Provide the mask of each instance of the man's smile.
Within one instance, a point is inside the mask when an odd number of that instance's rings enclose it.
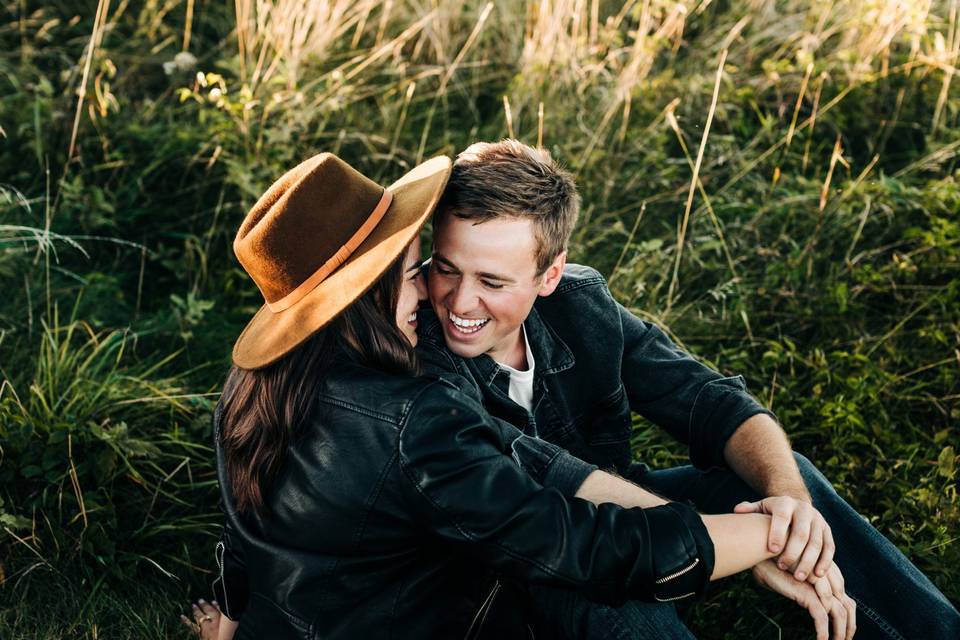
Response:
[[[448,325],[454,334],[463,336],[475,334],[484,328],[490,320],[490,318],[485,318],[471,319],[458,316],[451,311],[448,311]]]

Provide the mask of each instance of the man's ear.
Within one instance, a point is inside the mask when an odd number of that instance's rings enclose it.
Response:
[[[566,262],[566,250],[556,256],[552,263],[541,276],[542,280],[540,288],[538,292],[538,296],[547,296],[553,293],[560,281],[563,274]]]

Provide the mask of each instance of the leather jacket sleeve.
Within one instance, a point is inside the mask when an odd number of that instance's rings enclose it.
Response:
[[[467,552],[494,569],[522,580],[575,589],[592,599],[616,605],[630,599],[666,601],[701,593],[713,569],[713,546],[701,519],[691,507],[677,503],[649,509],[625,509],[613,504],[596,505],[541,486],[516,465],[511,455],[512,434],[492,419],[475,400],[460,393],[450,384],[439,380],[428,385],[414,400],[401,426],[398,455],[400,468],[407,481],[403,488],[414,516],[430,533],[450,542],[468,545]]]
[[[511,454],[517,464],[531,475],[541,485],[554,488],[567,496],[573,497],[587,477],[599,467],[578,458],[559,446],[537,437],[525,434],[512,424],[494,417],[496,421],[502,423],[501,428],[510,433]],[[456,361],[438,344],[428,339],[419,341],[417,354],[426,376],[444,380],[479,403],[483,403],[481,391],[458,371]]]
[[[657,326],[639,319],[616,302],[624,341],[622,376],[631,409],[665,429],[675,438],[688,445],[691,460],[697,468],[726,467],[723,451],[726,442],[746,419],[761,412],[776,417],[748,393],[742,376],[725,377],[696,359],[678,346]]]

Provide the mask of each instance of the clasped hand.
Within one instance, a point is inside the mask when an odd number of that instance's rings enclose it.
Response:
[[[825,577],[810,576],[806,581],[798,581],[788,572],[779,569],[773,560],[766,560],[753,567],[753,575],[760,584],[792,600],[808,611],[814,621],[817,640],[829,640],[831,627],[834,640],[851,640],[856,632],[856,603],[845,594],[843,577],[836,565],[832,562]]]
[[[735,513],[762,513],[772,516],[768,538],[768,550],[778,555],[777,564],[781,570],[791,571],[796,579],[802,581],[813,573],[819,577],[825,576],[833,561],[835,545],[830,527],[820,513],[810,502],[787,496],[774,496],[755,502],[744,502],[735,506]]]
[[[827,640],[831,626],[835,640],[850,640],[856,631],[856,604],[845,592],[844,579],[834,560],[835,545],[830,527],[820,513],[807,501],[786,496],[774,496],[755,502],[740,503],[735,508],[735,513],[762,513],[772,516],[768,538],[768,548],[771,553],[780,553],[776,559],[764,561],[753,568],[753,575],[759,583],[789,598],[808,610],[814,622],[818,640]]]

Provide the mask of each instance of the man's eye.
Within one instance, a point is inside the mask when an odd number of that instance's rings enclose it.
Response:
[[[484,285],[488,288],[493,289],[502,289],[504,285],[500,284],[495,284],[490,282],[484,281],[482,281]]]
[[[447,275],[451,273],[451,271],[440,266],[435,264],[434,268],[438,274]]]

